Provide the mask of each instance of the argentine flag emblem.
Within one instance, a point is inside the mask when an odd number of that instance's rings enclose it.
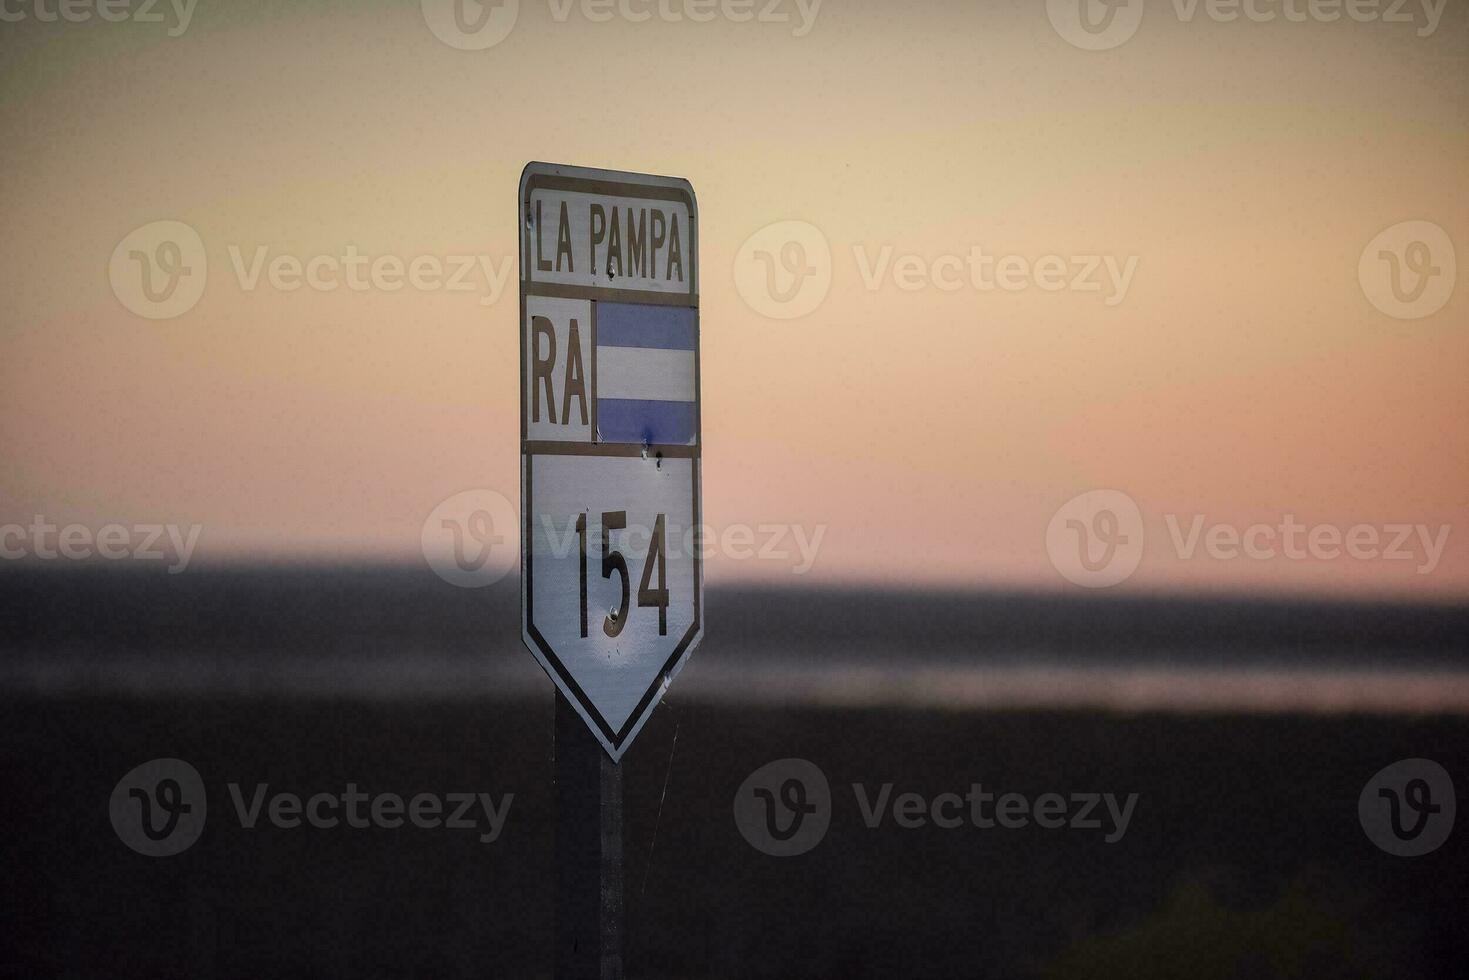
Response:
[[[677,445],[693,445],[698,426],[696,411],[696,310],[689,307],[639,304],[596,302],[594,367],[598,441],[606,443],[631,443]]]

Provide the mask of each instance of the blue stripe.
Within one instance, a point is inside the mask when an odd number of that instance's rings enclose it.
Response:
[[[688,307],[596,302],[597,344],[606,346],[693,350],[695,346],[695,309]]]
[[[691,402],[678,402],[631,399],[597,399],[599,440],[607,442],[687,445],[693,443],[695,432],[695,404]]]

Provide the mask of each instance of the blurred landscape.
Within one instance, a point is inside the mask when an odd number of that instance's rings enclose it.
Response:
[[[121,2],[0,0],[0,719],[0,977],[550,977],[554,942],[553,686],[521,643],[520,582],[456,589],[452,570],[491,578],[516,566],[512,529],[536,512],[522,464],[541,348],[525,292],[540,231],[516,193],[529,161],[678,176],[693,188],[686,285],[697,298],[698,535],[707,547],[704,638],[622,759],[627,978],[1435,978],[1461,975],[1469,958],[1469,830],[1448,813],[1469,787],[1469,332],[1462,272],[1469,239],[1469,5],[1440,3],[796,0]],[[271,807],[359,792],[380,800],[500,800],[489,840],[472,827],[291,824]],[[561,375],[560,427],[571,431],[572,352],[586,341],[593,434],[618,387],[591,309]],[[1027,825],[939,824],[940,804],[978,788],[1035,805]],[[627,286],[644,236],[612,206],[603,273]],[[1044,827],[1041,800],[1128,800],[1127,818]],[[688,404],[687,336],[668,376]],[[605,518],[649,500],[560,508]],[[775,857],[759,835],[808,849]]]
[[[1334,601],[748,588],[709,589],[709,633],[626,758],[627,974],[635,977],[1120,976],[1449,976],[1469,951],[1461,928],[1469,860],[1461,829],[1427,856],[1401,859],[1376,849],[1358,823],[1357,796],[1374,772],[1403,757],[1431,757],[1456,776],[1469,770],[1469,609]],[[8,805],[3,972],[9,976],[133,974],[160,976],[549,976],[551,961],[551,685],[520,645],[517,583],[464,591],[414,566],[201,568],[177,577],[151,570],[12,564],[0,568],[1,780]],[[351,781],[370,791],[514,793],[502,836],[488,844],[461,830],[240,827],[225,783],[299,793],[338,792]],[[981,783],[998,791],[1139,794],[1130,826],[1118,841],[1077,830],[867,827],[850,784],[935,795]],[[160,756],[187,760],[204,776],[210,809],[204,836],[187,852],[158,860],[129,851],[109,825],[107,799],[124,772]],[[832,784],[832,827],[809,854],[774,859],[747,844],[731,815],[735,790],[757,767],[790,756],[816,762]]]

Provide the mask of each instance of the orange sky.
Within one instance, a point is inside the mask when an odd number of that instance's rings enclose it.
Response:
[[[1291,590],[1469,597],[1469,329],[1463,283],[1430,316],[1396,320],[1369,301],[1357,261],[1380,230],[1411,219],[1438,225],[1464,257],[1469,246],[1469,12],[1450,3],[1430,37],[1398,24],[1180,21],[1172,4],[1150,3],[1137,35],[1110,51],[1081,51],[1058,35],[1041,4],[824,2],[804,37],[789,23],[594,20],[523,0],[513,31],[488,50],[457,50],[432,34],[418,2],[256,8],[200,0],[181,37],[157,23],[0,23],[0,196],[7,231],[0,239],[0,521],[202,523],[197,559],[394,557],[418,561],[422,522],[445,497],[475,487],[518,495],[515,193],[529,159],[682,175],[694,183],[700,206],[705,518],[715,527],[792,523],[826,530],[805,582],[867,580],[1073,589],[1048,558],[1045,529],[1058,508],[1086,490],[1121,489],[1140,506],[1148,540],[1139,570],[1119,588]],[[1178,557],[1164,519],[1272,525],[1288,513],[1309,524],[1450,526],[1441,561],[1427,574],[1413,561]],[[991,255],[1135,258],[1126,293],[956,288],[863,281],[876,255],[965,256],[977,245]],[[481,257],[508,280],[492,303],[480,271],[474,289],[282,289],[236,272],[264,247],[266,256]],[[125,308],[109,281],[109,257],[132,229],[163,219],[185,222],[202,240],[209,276],[197,303],[173,319],[148,320]],[[792,320],[763,316],[736,287],[741,245],[765,225],[809,222],[830,246],[830,289],[811,312]],[[796,562],[724,556],[709,560],[708,580],[794,581]]]

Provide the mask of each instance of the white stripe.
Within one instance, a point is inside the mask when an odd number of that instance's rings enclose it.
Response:
[[[596,398],[691,402],[695,400],[694,369],[694,351],[684,350],[598,346],[597,354]]]

